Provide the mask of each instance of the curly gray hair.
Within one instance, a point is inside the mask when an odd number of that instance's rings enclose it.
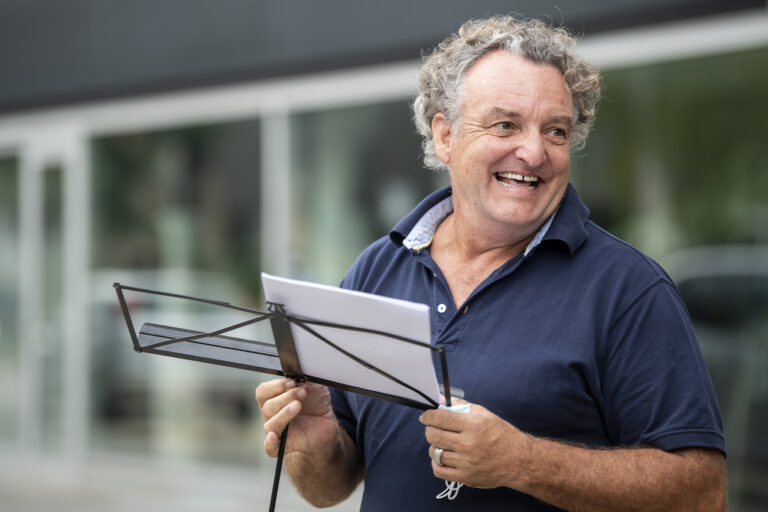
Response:
[[[418,93],[413,102],[413,115],[415,124],[423,139],[424,162],[427,167],[438,170],[448,169],[437,157],[433,143],[431,125],[433,117],[442,112],[453,125],[459,120],[461,105],[461,86],[468,71],[481,57],[495,50],[510,51],[538,64],[552,65],[561,72],[574,101],[574,124],[571,137],[571,149],[581,149],[585,144],[596,113],[596,106],[602,90],[602,79],[597,69],[575,52],[575,40],[566,29],[553,27],[540,20],[522,20],[509,16],[495,16],[487,19],[469,21],[463,24],[457,33],[449,36],[423,58],[423,64],[418,76]]]

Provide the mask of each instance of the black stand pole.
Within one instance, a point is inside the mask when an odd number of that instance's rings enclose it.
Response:
[[[270,503],[269,512],[274,512],[276,503],[277,494],[280,478],[287,438],[288,429],[289,425],[286,425],[281,435],[279,449],[277,458],[274,478]]]

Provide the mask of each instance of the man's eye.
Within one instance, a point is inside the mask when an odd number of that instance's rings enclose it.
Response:
[[[564,139],[568,137],[568,134],[566,130],[559,128],[553,128],[551,132],[554,136],[560,138],[564,138]]]
[[[506,134],[509,132],[513,131],[515,126],[512,122],[502,121],[503,122],[498,122],[493,125],[492,128],[497,134]]]

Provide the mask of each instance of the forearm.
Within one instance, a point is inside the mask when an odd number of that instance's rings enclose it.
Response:
[[[285,462],[284,466],[297,490],[309,503],[317,507],[325,507],[335,505],[348,497],[362,480],[363,474],[362,464],[359,458],[357,450],[353,442],[339,425],[334,441],[327,451],[314,452],[310,453],[302,452],[296,452],[285,455]]]
[[[511,472],[511,486],[564,509],[574,511],[677,511],[727,511],[724,457],[718,451],[694,449],[670,453],[651,448],[607,449],[590,449],[529,437],[528,450],[523,462]]]

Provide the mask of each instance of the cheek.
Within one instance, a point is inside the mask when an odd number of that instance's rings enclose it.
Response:
[[[481,143],[476,143],[472,149],[472,158],[474,162],[488,166],[500,163],[507,159],[514,159],[513,150],[514,152],[514,146],[508,138],[489,138]]]
[[[557,148],[555,151],[551,152],[549,156],[553,169],[556,171],[557,175],[568,175],[570,170],[570,152],[568,148],[563,149]]]

